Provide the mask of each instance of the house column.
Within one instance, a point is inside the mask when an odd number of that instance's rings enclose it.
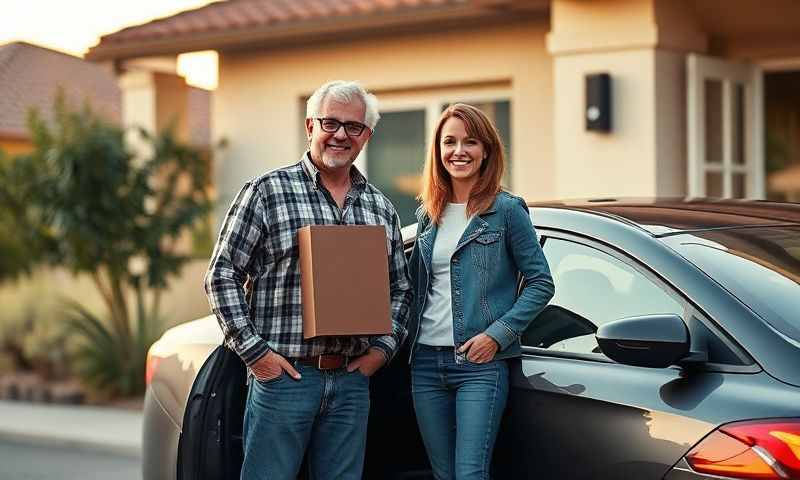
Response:
[[[177,140],[184,143],[189,143],[188,110],[189,87],[184,78],[176,74],[132,65],[127,71],[120,75],[119,82],[122,93],[122,123],[126,130],[126,144],[138,158],[149,158],[152,154],[152,144],[143,138],[137,129],[141,128],[153,135],[167,128],[173,128]],[[184,232],[174,247],[178,250],[187,253],[191,253],[192,243],[192,232]],[[151,178],[151,188],[157,190],[162,188],[166,175]],[[155,199],[149,198],[145,207],[155,208]],[[177,188],[187,188],[188,182],[179,182]]]
[[[184,78],[176,74],[137,67],[133,67],[119,76],[119,83],[122,93],[122,123],[124,127],[139,127],[153,134],[170,126],[174,126],[176,138],[186,143],[189,139],[188,122],[188,97],[189,87]],[[132,128],[128,133],[127,139],[131,147],[139,153],[146,154],[148,146]]]
[[[553,0],[551,12],[551,30],[547,40],[548,48],[554,59],[555,191],[560,198],[621,196],[684,195],[686,191],[686,126],[685,61],[688,52],[706,52],[708,38],[699,30],[690,2],[683,0]],[[608,73],[611,78],[611,102],[612,130],[608,133],[588,132],[585,127],[585,75],[594,73]]]

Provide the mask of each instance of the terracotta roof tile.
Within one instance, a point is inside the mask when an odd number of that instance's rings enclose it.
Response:
[[[100,65],[60,52],[22,42],[0,45],[0,138],[28,139],[27,118],[30,109],[35,108],[48,120],[53,118],[53,101],[58,88],[62,87],[69,102],[74,106],[80,106],[85,99],[89,101],[93,110],[118,123],[121,119],[121,93],[114,75]],[[200,88],[190,87],[187,92],[187,119],[191,144],[198,146],[206,146],[211,144],[210,117],[211,92]]]
[[[121,95],[114,75],[101,66],[67,54],[22,42],[0,45],[0,130],[4,135],[27,138],[27,117],[29,109],[35,107],[47,119],[52,118],[52,110],[53,100],[58,88],[62,87],[68,100],[79,106],[85,100],[89,101],[93,109],[116,121],[120,119]]]
[[[102,37],[101,45],[109,45],[134,41],[153,40],[165,37],[176,37],[207,32],[255,28],[270,25],[286,24],[340,17],[354,17],[411,11],[428,7],[455,6],[468,4],[470,0],[273,0],[231,0],[212,3],[203,7],[152,21],[146,24],[130,27]]]
[[[289,46],[336,38],[342,34],[377,35],[461,27],[466,22],[476,26],[485,22],[516,21],[525,16],[543,18],[549,10],[551,0],[230,0],[211,3],[199,8],[131,27],[103,36],[98,44],[91,48],[84,57],[93,60],[122,60],[140,57],[172,55],[201,50],[227,50]]]

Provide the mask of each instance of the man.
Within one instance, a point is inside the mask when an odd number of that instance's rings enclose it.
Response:
[[[244,423],[244,461],[241,479],[295,480],[307,449],[311,479],[361,479],[365,449],[369,402],[369,377],[393,357],[405,337],[411,293],[398,218],[394,206],[351,165],[369,139],[378,120],[377,99],[355,82],[334,81],[321,86],[307,101],[306,129],[309,147],[297,164],[264,174],[244,185],[227,214],[205,280],[206,292],[229,346],[245,361],[251,374]],[[303,340],[301,287],[296,230],[307,224],[385,224],[391,247],[388,255],[393,334],[379,337],[321,337]],[[252,279],[252,296],[248,305],[243,288],[246,278]]]

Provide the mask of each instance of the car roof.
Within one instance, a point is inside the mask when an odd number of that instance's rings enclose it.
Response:
[[[591,229],[595,222],[588,224],[575,218],[571,214],[594,216],[600,222],[605,224],[622,223],[655,237],[661,237],[684,233],[718,229],[766,226],[800,225],[800,204],[753,200],[738,200],[695,198],[638,197],[634,198],[605,198],[528,202],[529,207],[535,211],[534,220],[538,227],[560,227],[579,230]],[[412,224],[402,228],[402,235],[408,244],[414,240],[417,224]]]
[[[748,200],[694,199],[672,198],[601,198],[546,202],[532,202],[528,205],[534,209],[562,210],[579,211],[617,220],[637,227],[655,236],[661,236],[687,232],[712,229],[780,225],[800,225],[800,204]]]

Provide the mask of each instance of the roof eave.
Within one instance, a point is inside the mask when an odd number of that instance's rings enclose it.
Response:
[[[0,140],[11,141],[30,141],[32,136],[28,133],[23,130],[15,129],[6,129],[0,128]]]
[[[270,25],[241,30],[204,32],[177,37],[167,37],[150,40],[133,40],[116,43],[106,43],[102,41],[87,52],[84,58],[91,61],[122,60],[144,57],[171,55],[204,50],[214,50],[223,51],[305,44],[326,39],[341,39],[341,34],[355,37],[431,31],[459,27],[513,22],[546,16],[549,6],[543,2],[538,9],[512,10],[487,10],[468,5],[452,8],[440,8],[422,11],[415,11],[358,17],[343,18],[332,23],[329,18],[285,25]]]

